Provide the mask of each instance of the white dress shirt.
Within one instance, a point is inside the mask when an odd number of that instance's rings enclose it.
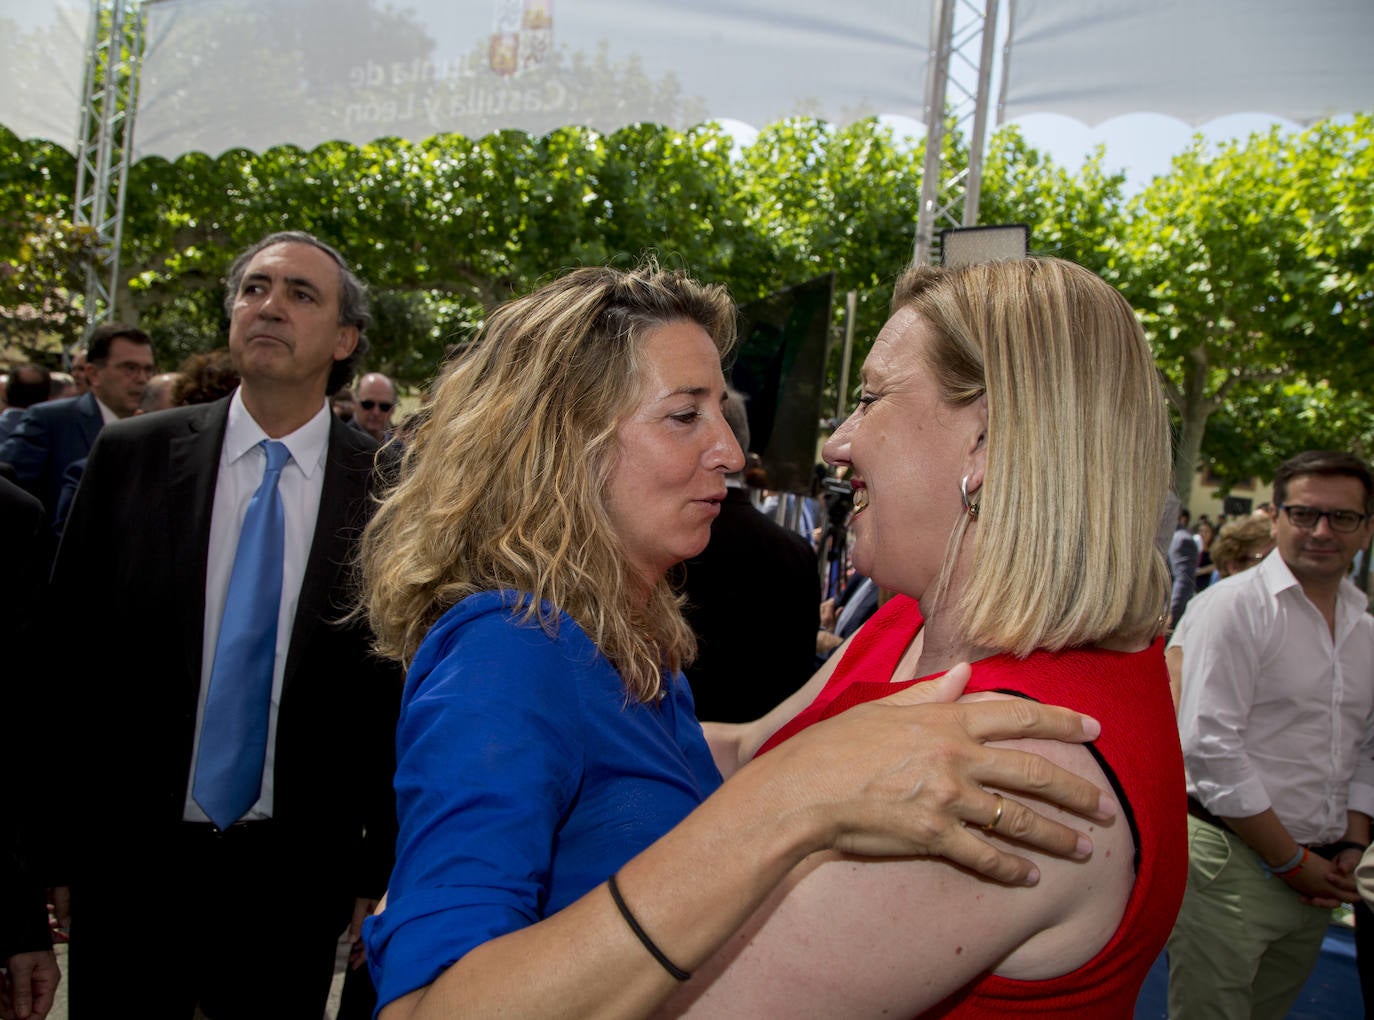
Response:
[[[191,794],[218,635],[241,527],[249,502],[262,481],[267,459],[258,444],[269,438],[244,406],[239,390],[231,399],[214,496],[207,567],[202,669],[192,756],[193,768],[183,816],[186,821],[210,821]],[[260,797],[244,818],[261,819],[272,815],[276,726],[285,666],[300,591],[314,533],[321,498],[331,418],[328,403],[322,400],[320,411],[301,428],[279,439],[292,454],[279,479],[285,522],[282,591],[278,619],[265,765]]]
[[[1181,620],[1177,621],[1166,646],[1170,648],[1177,647],[1182,648],[1187,640],[1190,632],[1196,626],[1201,627],[1200,621],[1204,614],[1213,592],[1220,586],[1220,579],[1190,599]]]
[[[1189,792],[1220,817],[1249,817],[1271,808],[1297,842],[1316,845],[1338,840],[1347,828],[1347,809],[1374,815],[1374,619],[1366,613],[1366,596],[1345,579],[1338,594],[1334,635],[1276,550],[1252,570],[1220,581],[1187,609],[1179,719]]]
[[[102,426],[111,424],[119,420],[119,416],[99,399],[92,394],[97,406],[102,419]]]

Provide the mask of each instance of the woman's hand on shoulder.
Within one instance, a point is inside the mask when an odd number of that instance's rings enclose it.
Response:
[[[678,989],[662,1015],[699,1017],[771,1015],[886,1017],[919,1015],[986,972],[1033,982],[1067,973],[1098,954],[1120,925],[1134,877],[1130,831],[1123,817],[1094,828],[1097,844],[1088,860],[1071,860],[1026,849],[1013,830],[1016,817],[1049,814],[1071,831],[1076,819],[1051,806],[1003,788],[1001,814],[992,833],[965,827],[968,836],[1010,853],[1026,853],[1035,859],[1042,874],[1033,888],[1002,885],[934,856],[876,860],[828,851],[811,855],[717,954],[697,969],[692,981]],[[1087,749],[1075,743],[1029,738],[1008,743],[1050,758],[1060,767],[1106,785],[1105,777]],[[995,701],[968,701],[969,708]]]
[[[953,704],[968,676],[962,667],[945,678],[857,708],[812,729],[817,733],[848,718],[871,717],[854,731],[834,725],[824,743],[847,738],[869,759],[878,776],[867,778],[869,806],[840,805],[835,784],[819,792],[836,797],[834,808],[875,813],[852,836],[864,858],[831,851],[812,854],[667,1004],[664,1016],[779,1015],[909,1016],[922,1013],[986,971],[1024,980],[1041,980],[1068,972],[1096,954],[1119,925],[1133,878],[1129,829],[1120,818],[1096,829],[1099,846],[1085,861],[1074,827],[1077,818],[1042,800],[1046,791],[1061,786],[1092,815],[1113,814],[1117,802],[1099,792],[1106,779],[1081,742],[1087,736],[1079,716],[1007,696],[978,694]],[[1034,858],[1038,877],[1034,889],[995,884],[996,870],[976,866],[984,851],[1029,869],[1021,854]],[[1042,826],[1068,835],[1069,854],[1043,854],[1027,848]],[[904,758],[890,747],[905,732],[921,751]],[[982,742],[1012,731],[1021,733],[1002,747],[985,747]],[[852,766],[837,753],[827,763],[838,771]],[[1020,777],[1027,796],[998,777]],[[888,851],[905,838],[920,848]],[[885,860],[870,859],[884,852],[911,856]],[[904,836],[895,829],[903,821],[911,827]],[[764,761],[806,734],[765,755]],[[864,774],[855,766],[848,782]]]
[[[1073,743],[1094,739],[1101,730],[1096,721],[1074,712],[1021,699],[957,702],[971,671],[963,663],[938,680],[914,685],[879,701],[857,706],[790,739],[763,758],[777,768],[792,769],[809,794],[805,810],[819,812],[825,847],[869,857],[923,855],[943,857],[996,880],[1013,884],[1035,884],[1040,873],[1031,861],[976,836],[972,829],[997,820],[997,831],[1021,843],[1059,856],[1082,858],[1091,853],[1092,843],[1084,833],[1039,814],[1026,805],[987,791],[987,786],[1025,793],[1088,818],[1104,820],[1115,814],[1114,800],[1094,783],[1034,753],[986,746],[989,741],[1037,738]]]

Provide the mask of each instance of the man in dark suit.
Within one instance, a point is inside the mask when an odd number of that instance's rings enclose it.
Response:
[[[60,976],[49,931],[44,878],[33,870],[34,820],[40,816],[39,804],[31,800],[35,785],[23,778],[44,767],[40,723],[33,700],[40,676],[40,637],[33,628],[33,617],[45,579],[47,532],[44,511],[38,500],[7,479],[0,477],[0,578],[8,597],[7,609],[0,617],[0,719],[5,720],[5,735],[0,740],[0,774],[13,778],[5,812],[0,812],[0,1016],[43,1017],[49,1012]]]
[[[7,406],[0,413],[0,444],[12,433],[28,408],[51,399],[51,375],[47,369],[38,364],[22,364],[11,371],[5,387],[5,402]]]
[[[35,404],[27,410],[9,437],[0,446],[0,462],[11,464],[21,485],[41,500],[51,523],[56,512],[65,470],[73,462],[86,457],[103,425],[136,414],[145,386],[155,370],[150,338],[142,331],[126,324],[108,323],[94,329],[87,348],[87,373],[92,389],[81,396]]]
[[[351,609],[351,561],[377,485],[377,443],[330,415],[325,395],[350,379],[368,318],[364,290],[338,252],[305,233],[274,234],[239,256],[228,279],[229,346],[242,385],[225,400],[135,418],[103,430],[89,457],[54,569],[53,591],[60,604],[90,606],[73,654],[58,676],[68,712],[76,715],[71,788],[72,999],[84,1013],[119,1008],[142,1016],[190,1017],[196,1005],[212,1020],[245,1017],[319,1018],[325,1007],[339,934],[386,888],[395,829],[391,782],[401,672],[369,654],[370,633]],[[244,563],[272,545],[260,530],[275,517],[275,560],[241,587]],[[253,767],[251,792],[241,800],[243,764]],[[253,695],[231,712],[226,705],[248,691]]]
[[[1172,579],[1171,608],[1170,618],[1172,627],[1177,626],[1188,603],[1196,592],[1196,576],[1199,557],[1198,546],[1189,527],[1190,517],[1187,508],[1179,510],[1176,528],[1171,539],[1167,557]]]
[[[804,683],[813,673],[814,648],[819,621],[820,587],[816,556],[806,539],[772,521],[752,505],[741,473],[727,478],[727,494],[705,550],[685,564],[686,616],[698,638],[698,658],[686,671],[701,720],[744,723],[765,714]],[[750,439],[743,394],[729,389],[724,414],[743,450],[747,451]]]

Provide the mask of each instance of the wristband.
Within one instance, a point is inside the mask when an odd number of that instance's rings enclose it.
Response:
[[[1298,852],[1289,860],[1280,866],[1269,868],[1270,873],[1278,877],[1284,877],[1300,870],[1306,863],[1309,853],[1308,847],[1300,846]]]

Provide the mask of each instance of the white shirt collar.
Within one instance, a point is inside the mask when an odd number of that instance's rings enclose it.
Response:
[[[331,420],[328,402],[322,398],[320,410],[305,424],[293,432],[278,439],[290,450],[292,460],[308,479],[324,465]],[[229,407],[223,451],[223,459],[226,464],[235,462],[264,440],[270,438],[252,416],[244,404],[240,388],[235,390]]]
[[[1276,546],[1255,568],[1263,579],[1266,590],[1272,595],[1277,595],[1281,592],[1290,588],[1300,588],[1300,584],[1284,560]]]
[[[95,401],[102,419],[102,424],[107,425],[119,420],[119,416],[111,409],[106,405],[91,391],[92,397]]]
[[[1277,547],[1256,568],[1263,580],[1266,590],[1275,597],[1281,592],[1290,589],[1295,589],[1306,598],[1299,582],[1283,559]],[[1338,612],[1342,614],[1351,613],[1360,614],[1365,611],[1366,597],[1347,577],[1342,579],[1338,589],[1337,600]]]

